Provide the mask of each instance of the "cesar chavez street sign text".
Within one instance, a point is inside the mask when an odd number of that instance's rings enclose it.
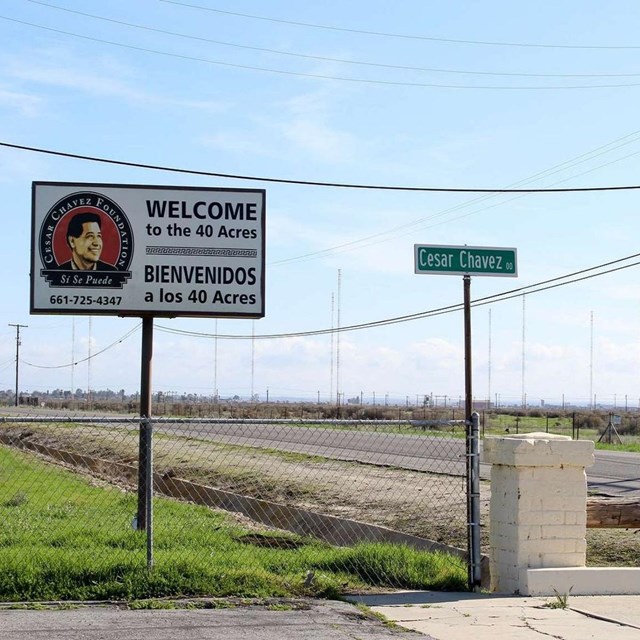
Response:
[[[156,186],[33,182],[32,202],[31,285],[31,313],[162,316],[200,316],[260,318],[264,316],[265,254],[265,190]]]
[[[460,246],[421,245],[414,245],[415,267],[415,274],[468,275],[517,277],[517,251],[513,248]]]

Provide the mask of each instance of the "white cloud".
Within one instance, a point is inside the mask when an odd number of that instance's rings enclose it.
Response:
[[[296,96],[288,100],[263,105],[260,111],[238,109],[238,115],[243,117],[242,126],[229,127],[228,123],[222,128],[216,123],[212,124],[211,132],[202,136],[201,141],[204,146],[243,155],[262,156],[289,162],[293,158],[303,158],[303,162],[297,164],[303,166],[305,161],[311,164],[317,162],[336,164],[345,164],[353,161],[359,142],[351,133],[333,125],[335,107],[331,95],[323,90]]]
[[[39,114],[43,101],[40,97],[27,93],[3,89],[0,89],[0,108],[4,108],[17,111],[19,115],[30,118],[36,117]]]
[[[41,49],[30,51],[28,55],[5,55],[0,57],[4,78],[31,87],[47,86],[71,90],[93,96],[122,99],[135,104],[170,106],[217,112],[224,108],[224,103],[216,101],[198,101],[151,93],[140,88],[144,83],[144,79],[131,68],[119,63],[114,57],[102,56],[91,58],[75,55],[69,51],[61,49]],[[48,102],[51,109],[54,99],[40,96],[38,107]]]
[[[32,180],[34,176],[45,175],[47,163],[45,159],[37,155],[30,152],[4,148],[0,148],[0,184],[15,184],[16,180]]]
[[[599,359],[606,360],[609,365],[613,364],[613,369],[628,368],[635,368],[640,358],[640,344],[637,340],[629,343],[619,343],[615,342],[609,338],[598,339],[595,347],[597,351],[594,357]]]
[[[338,94],[324,87],[316,91],[300,94],[285,101],[282,105],[284,114],[278,127],[282,135],[297,152],[306,153],[310,161],[319,161],[327,163],[350,163],[355,158],[358,142],[355,136],[347,131],[333,125],[338,104]]]
[[[302,260],[290,264],[307,264],[311,262],[322,262],[334,268],[341,267],[353,273],[381,273],[407,276],[413,274],[413,244],[416,237],[409,234],[389,235],[390,224],[400,225],[412,212],[371,207],[366,208],[366,228],[358,216],[350,215],[349,209],[315,202],[312,216],[300,215],[296,217],[288,213],[272,212],[269,219],[269,244],[296,248],[296,252],[285,255],[279,259],[285,260],[310,255]],[[318,227],[316,217],[333,215],[342,221]],[[367,234],[362,233],[364,228],[368,229]],[[377,228],[372,226],[378,220]]]
[[[282,127],[284,137],[300,152],[308,154],[314,159],[329,163],[347,163],[353,160],[355,153],[355,140],[351,134],[331,127],[325,121],[312,119],[307,116],[294,119]]]
[[[606,296],[610,301],[631,302],[640,303],[640,284],[633,282],[622,284],[617,284],[610,282],[603,281],[598,283],[593,289],[600,295]]]
[[[274,155],[271,150],[264,145],[260,140],[259,136],[251,135],[243,130],[238,130],[230,131],[226,130],[215,133],[206,135],[201,138],[201,143],[205,146],[221,151],[243,154],[270,156]]]
[[[535,343],[527,346],[526,351],[527,358],[541,362],[545,362],[561,360],[566,360],[570,358],[575,358],[577,354],[575,349],[571,349],[564,345],[554,345],[538,343]]]
[[[385,340],[379,333],[377,340],[360,338],[360,334],[343,334],[340,339],[340,389],[350,398],[363,392],[369,402],[374,390],[380,399],[387,393],[395,400],[431,393],[456,398],[464,393],[464,360],[462,342],[437,337],[401,344]],[[215,362],[213,340],[183,337],[157,332],[154,348],[154,390],[212,394],[217,367],[217,386],[224,397],[237,394],[246,398],[251,391],[252,340],[219,340]],[[328,397],[332,381],[334,394],[338,373],[335,362],[338,341],[334,338],[333,377],[331,381],[331,337],[326,336],[272,340],[255,340],[253,356],[254,371],[253,388],[263,399],[268,386],[272,398],[283,395],[313,401],[319,391],[323,400]],[[579,349],[555,342],[530,344],[526,351],[525,390],[530,405],[537,406],[542,398],[548,403],[559,402],[564,394],[567,402],[586,401],[590,388],[590,366],[588,349]],[[608,338],[597,341],[594,351],[593,386],[600,402],[613,402],[615,393],[620,404],[628,394],[630,404],[637,402],[637,384],[640,380],[637,363],[640,358],[640,341],[630,344]],[[92,387],[137,391],[139,382],[139,333],[93,359],[90,372],[86,363],[76,366],[73,386],[85,388],[90,378]],[[491,385],[488,390],[488,362],[480,353],[475,354],[473,379],[475,396],[482,399],[489,393],[500,394],[501,402],[520,402],[522,395],[522,370],[521,345],[514,342],[501,353],[494,350]],[[43,344],[31,328],[26,334],[21,355],[23,362],[48,366],[71,362],[71,334],[69,329],[62,329],[59,340]],[[21,387],[25,389],[67,388],[71,383],[71,370],[34,368],[25,365],[21,370]],[[11,344],[9,339],[2,352],[5,368],[0,372],[1,386],[12,387],[13,379]],[[75,356],[77,362],[88,355],[86,322],[77,326]],[[96,353],[114,338],[99,336],[100,328],[94,325],[91,350]],[[251,333],[248,325],[243,332]]]

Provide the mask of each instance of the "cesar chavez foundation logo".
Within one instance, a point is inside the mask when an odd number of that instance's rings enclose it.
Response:
[[[80,287],[121,288],[131,276],[129,269],[133,254],[133,236],[130,224],[122,208],[110,198],[96,192],[82,191],[67,195],[50,208],[40,228],[39,245],[43,268],[40,273],[52,287]]]

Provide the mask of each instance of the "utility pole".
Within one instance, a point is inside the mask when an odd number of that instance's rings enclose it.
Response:
[[[341,315],[341,269],[338,269],[337,299],[337,323],[336,346],[336,388],[337,406],[340,406],[340,337]]]
[[[9,323],[8,326],[12,326],[16,328],[16,362],[15,385],[15,406],[17,407],[19,403],[19,358],[20,336],[20,328],[28,328],[28,325],[14,324]]]
[[[218,402],[218,388],[217,381],[218,359],[218,320],[216,317],[214,328],[215,335],[214,342],[214,377],[213,381],[214,403],[217,404]]]

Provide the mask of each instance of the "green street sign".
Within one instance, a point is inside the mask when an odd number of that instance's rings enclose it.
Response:
[[[513,248],[490,247],[424,245],[414,245],[415,267],[415,274],[468,275],[517,277],[517,250]]]

